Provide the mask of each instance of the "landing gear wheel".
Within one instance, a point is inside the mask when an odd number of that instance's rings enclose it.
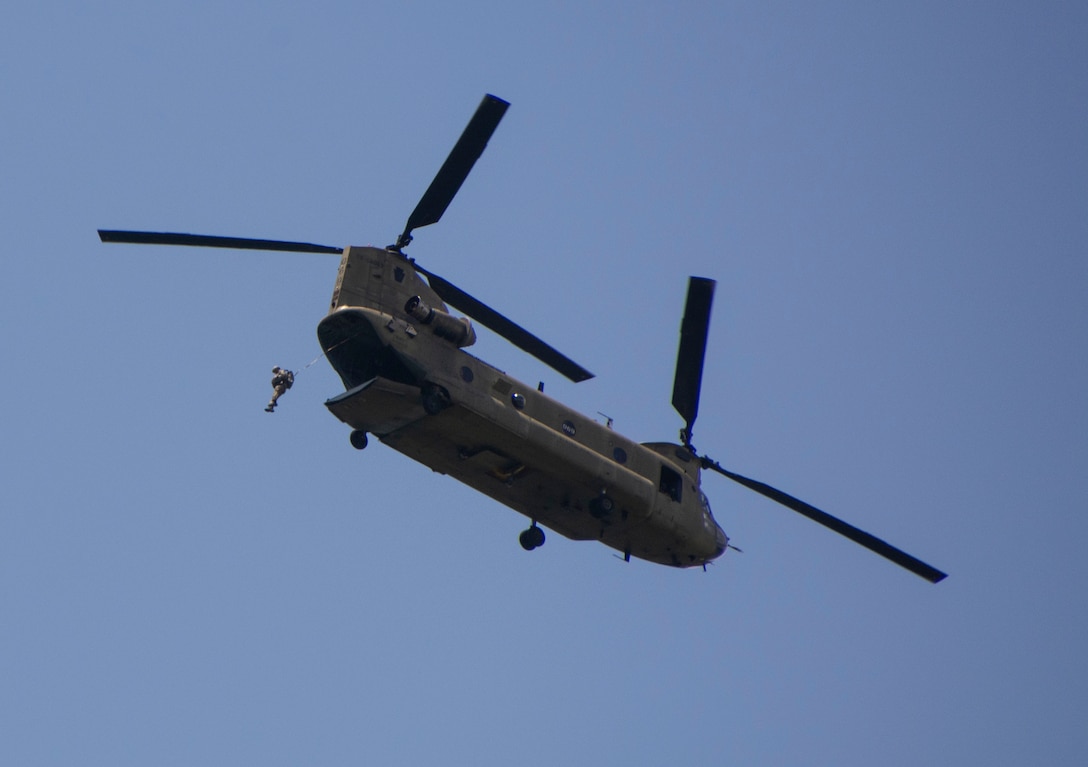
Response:
[[[592,516],[598,519],[603,519],[609,516],[615,508],[615,501],[610,496],[603,494],[593,499],[589,503],[589,510]]]
[[[422,391],[421,398],[421,402],[424,409],[429,415],[436,415],[451,405],[451,399],[449,393],[443,388],[433,384],[425,387]]]
[[[362,430],[353,430],[350,435],[349,439],[352,446],[358,450],[362,450],[366,448],[368,444],[368,438],[366,432]]]
[[[523,549],[530,551],[538,548],[543,545],[546,539],[544,531],[535,525],[522,532],[519,536],[519,542]]]

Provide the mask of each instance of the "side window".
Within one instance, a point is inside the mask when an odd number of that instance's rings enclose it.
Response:
[[[668,496],[674,501],[678,502],[681,500],[682,480],[680,473],[662,464],[660,478],[659,491]]]

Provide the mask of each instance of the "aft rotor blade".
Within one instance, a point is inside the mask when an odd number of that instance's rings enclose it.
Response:
[[[340,254],[343,249],[331,246],[299,242],[178,233],[110,230],[97,230],[101,241],[107,243],[123,243],[169,245],[274,251]]]
[[[593,374],[543,341],[498,312],[439,276],[426,270],[415,264],[416,271],[426,275],[431,287],[444,301],[462,311],[482,325],[489,328],[519,348],[540,360],[573,381],[578,382],[594,377]]]
[[[803,515],[859,544],[931,582],[936,583],[944,579],[946,574],[878,538],[847,523],[805,502],[766,484],[726,470],[717,463],[706,459],[702,459],[704,468],[709,468]]]
[[[712,302],[716,281],[695,276],[690,277],[684,313],[681,325],[672,399],[673,406],[686,421],[685,441],[690,449],[693,426],[697,416]]]
[[[488,93],[484,98],[447,158],[407,221],[406,228],[397,241],[397,249],[406,245],[412,240],[410,234],[413,229],[435,223],[440,219],[486,147],[489,140],[504,115],[509,103]]]

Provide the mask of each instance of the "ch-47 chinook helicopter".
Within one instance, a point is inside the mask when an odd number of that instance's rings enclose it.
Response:
[[[438,222],[481,154],[509,104],[487,94],[410,217],[402,234],[389,247],[333,247],[308,243],[159,232],[99,230],[101,241],[337,254],[342,256],[329,312],[316,328],[320,346],[347,389],[325,402],[330,412],[352,428],[349,441],[356,449],[366,448],[369,435],[432,469],[451,476],[528,517],[532,524],[519,536],[522,547],[530,551],[545,543],[544,526],[574,540],[598,540],[630,557],[678,567],[705,566],[726,551],[730,540],[715,520],[701,485],[701,470],[712,470],[800,513],[934,583],[946,574],[881,540],[764,483],[736,474],[697,452],[692,444],[715,281],[691,277],[681,327],[672,403],[685,422],[680,443],[637,443],[499,370],[465,351],[476,339],[471,321],[449,313],[448,303],[577,383],[593,374],[495,310],[404,255],[415,229]]]

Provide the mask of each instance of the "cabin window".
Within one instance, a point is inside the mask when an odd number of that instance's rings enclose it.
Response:
[[[682,480],[680,473],[662,464],[660,478],[659,491],[678,503],[681,500]]]

